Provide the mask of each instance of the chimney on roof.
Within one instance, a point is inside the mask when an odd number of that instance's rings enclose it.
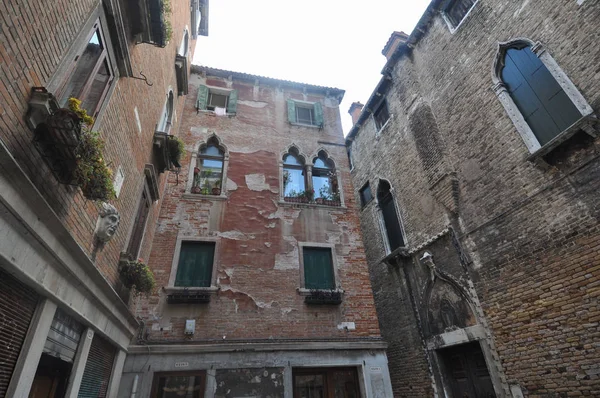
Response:
[[[388,61],[396,49],[400,45],[406,43],[409,35],[405,34],[407,33],[394,31],[388,40],[388,41],[382,51],[382,53]]]
[[[364,106],[365,105],[359,102],[355,102],[353,103],[352,103],[350,108],[348,112],[351,115],[353,124],[354,126],[357,122],[361,112]]]

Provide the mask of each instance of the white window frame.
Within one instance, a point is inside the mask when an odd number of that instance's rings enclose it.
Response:
[[[311,242],[298,242],[299,262],[300,287],[297,289],[300,295],[306,296],[311,294],[314,290],[326,292],[338,292],[343,293],[344,291],[341,284],[338,267],[337,255],[335,249],[335,244]],[[333,271],[334,283],[335,287],[333,290],[327,289],[307,289],[305,286],[305,282],[303,252],[305,247],[312,248],[327,248],[331,250],[331,254]]]
[[[443,9],[441,13],[442,17],[446,23],[451,33],[452,34],[453,34],[460,28],[471,13],[476,6],[479,1],[480,0],[476,0],[472,6],[463,17],[459,23],[457,24],[459,25],[454,26],[447,15],[445,9]],[[449,1],[445,3],[449,3]],[[444,8],[446,7],[445,5]]]
[[[198,292],[211,294],[215,294],[219,289],[217,284],[218,266],[220,262],[220,253],[221,237],[185,236],[179,235],[177,239],[175,250],[172,262],[168,285],[164,288],[167,294],[175,294],[183,292]],[[211,283],[210,287],[190,287],[174,286],[176,278],[181,250],[182,242],[199,242],[214,243],[214,252],[211,277]]]
[[[504,42],[498,42],[496,53],[492,66],[492,78],[493,84],[492,88],[500,101],[524,142],[527,148],[532,156],[547,152],[570,136],[575,132],[570,129],[564,131],[560,133],[550,142],[542,146],[521,113],[508,91],[500,75],[503,65],[503,61],[506,51],[514,46],[524,44],[530,46],[531,50],[547,68],[551,74],[575,106],[582,113],[582,119],[594,113],[593,109],[567,75],[540,42],[534,42],[526,38],[517,38]]]
[[[162,113],[158,123],[157,122],[156,131],[162,132],[169,135],[173,125],[173,120],[175,116],[175,96],[173,91],[170,86],[167,93],[167,98],[164,104]]]

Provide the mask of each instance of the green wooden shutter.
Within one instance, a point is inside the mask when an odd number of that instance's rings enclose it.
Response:
[[[194,287],[211,287],[212,271],[214,256],[215,244],[211,242],[182,242],[176,277],[175,286]]]
[[[287,101],[288,115],[288,121],[291,123],[296,123],[296,116],[295,103],[292,99],[288,99]]]
[[[229,95],[227,109],[227,113],[234,114],[236,113],[238,97],[238,91],[236,90],[232,90]]]
[[[208,97],[209,91],[208,87],[204,85],[200,85],[198,91],[197,102],[196,106],[197,110],[206,110],[207,106]]]
[[[315,104],[314,102],[314,118],[315,122],[314,124],[318,126],[322,127],[324,122],[323,115],[323,111],[322,106],[320,102],[316,102]]]
[[[305,248],[303,250],[304,268],[305,288],[310,289],[333,289],[335,288],[331,249],[327,248]]]

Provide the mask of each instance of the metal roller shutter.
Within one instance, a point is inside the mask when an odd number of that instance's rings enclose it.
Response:
[[[107,391],[116,352],[115,348],[105,340],[95,335],[91,345],[82,380],[78,395],[79,398],[107,398]]]
[[[0,397],[4,397],[20,352],[38,301],[38,295],[32,290],[10,275],[0,269]]]

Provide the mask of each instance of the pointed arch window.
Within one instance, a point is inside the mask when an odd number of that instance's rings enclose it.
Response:
[[[405,246],[405,240],[402,231],[401,225],[396,208],[394,199],[390,185],[386,180],[380,180],[377,192],[377,196],[383,228],[383,232],[385,236],[384,242],[387,243],[386,248],[389,254],[397,249]]]
[[[206,195],[221,195],[221,191],[223,179],[223,175],[225,156],[224,151],[220,148],[215,139],[210,139],[207,144],[201,147],[197,159],[197,164],[194,170],[194,177],[191,192]]]
[[[332,202],[340,202],[338,187],[337,176],[334,163],[324,152],[320,152],[317,158],[314,158],[312,170],[312,188],[314,191],[314,197],[317,203],[321,203],[334,204]]]
[[[303,159],[293,147],[288,154],[284,155],[283,160],[283,175],[284,197],[287,198],[306,197],[306,172]]]
[[[500,43],[495,61],[493,78],[495,91],[528,148],[532,154],[543,147],[550,148],[577,131],[573,127],[584,117],[591,114],[593,110],[571,81],[541,44],[524,39],[519,39],[505,43]]]
[[[167,100],[164,105],[162,114],[157,126],[157,131],[169,134],[172,126],[172,122],[174,106],[174,97],[173,92],[174,91],[170,90],[168,95]]]

